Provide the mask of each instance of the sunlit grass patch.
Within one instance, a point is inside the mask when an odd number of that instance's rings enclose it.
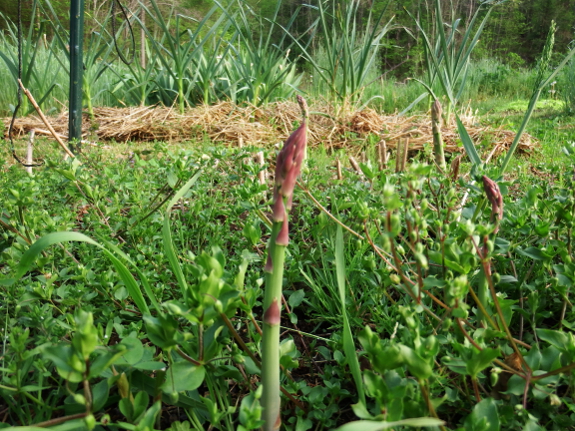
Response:
[[[529,100],[525,99],[510,102],[502,105],[492,111],[493,113],[504,112],[523,112],[527,110],[529,104]],[[565,103],[563,100],[553,99],[540,99],[536,105],[535,110],[563,111],[565,107]]]

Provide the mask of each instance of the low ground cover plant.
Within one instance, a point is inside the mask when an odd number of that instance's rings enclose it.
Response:
[[[423,159],[412,160],[404,172],[380,171],[370,162],[362,165],[363,176],[350,169],[337,181],[326,157],[311,157],[294,194],[289,245],[286,251],[280,352],[283,426],[287,429],[381,429],[385,427],[432,426],[447,429],[564,429],[573,423],[570,394],[574,363],[571,330],[573,315],[569,294],[575,275],[572,259],[573,176],[573,148],[566,145],[561,167],[543,169],[541,176],[493,183],[487,179],[497,173],[497,163],[471,175],[442,175]],[[115,429],[257,429],[263,424],[260,376],[263,285],[266,243],[270,234],[270,187],[258,181],[259,166],[251,161],[252,151],[215,148],[175,151],[158,158],[159,146],[147,156],[137,155],[111,163],[94,154],[83,163],[51,164],[31,177],[16,167],[3,167],[2,230],[3,355],[1,392],[5,425],[104,427]],[[476,210],[483,198],[490,202],[483,213]],[[268,151],[266,159],[273,166],[275,151]]]
[[[0,207],[0,329],[3,333],[0,360],[0,428],[86,430],[321,430],[358,431],[415,428],[485,431],[574,429],[573,374],[575,363],[574,314],[570,291],[574,284],[575,145],[559,133],[562,118],[540,118],[534,133],[555,139],[525,162],[515,154],[519,139],[536,111],[538,99],[565,66],[571,67],[573,51],[554,69],[549,67],[555,30],[550,31],[541,59],[529,79],[525,115],[509,114],[518,135],[504,155],[484,154],[454,112],[463,155],[444,154],[440,134],[441,108],[433,86],[438,80],[453,109],[464,92],[462,79],[470,72],[471,47],[455,51],[455,35],[442,30],[440,1],[435,3],[438,40],[426,46],[430,69],[426,89],[436,100],[432,114],[437,140],[409,158],[407,149],[382,158],[378,134],[361,141],[362,161],[347,169],[324,148],[306,149],[309,115],[302,101],[303,120],[282,148],[228,148],[208,141],[172,149],[162,142],[124,155],[95,147],[65,162],[51,153],[33,174],[2,161]],[[108,76],[115,80],[111,90],[117,102],[173,104],[182,113],[188,104],[226,98],[258,105],[293,94],[301,79],[293,62],[272,42],[277,23],[268,28],[247,9],[216,5],[194,31],[183,16],[164,17],[156,2],[141,11],[165,33],[159,39],[139,20],[150,39],[150,73],[135,65],[113,71],[99,57],[111,55],[105,32],[90,37],[97,49],[87,61],[88,99]],[[373,45],[383,41],[391,23],[365,36],[355,30],[359,1],[346,8],[319,9],[319,21],[308,27],[311,34],[322,20],[328,72],[312,56],[308,39],[284,36],[308,58],[342,111],[370,99],[367,84],[377,55]],[[36,54],[31,30],[26,53],[28,84],[38,81]],[[49,60],[65,67],[65,45],[42,47]],[[14,74],[14,54],[2,56]],[[44,94],[58,90],[54,74]],[[384,11],[367,21],[383,23]],[[206,55],[208,45],[223,55]],[[493,77],[478,71],[479,80]]]

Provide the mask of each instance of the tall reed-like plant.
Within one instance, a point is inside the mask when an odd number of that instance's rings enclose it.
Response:
[[[133,62],[122,67],[111,67],[110,71],[116,76],[117,80],[111,93],[120,105],[141,105],[152,104],[151,95],[156,86],[154,82],[158,67],[158,55],[155,53],[150,53],[148,41],[142,48],[147,52],[147,63],[144,68],[139,62]]]
[[[236,39],[236,35],[231,36],[231,40],[228,35],[233,24],[233,19],[228,19],[221,27],[218,35],[213,37],[211,41],[203,47],[202,51],[193,61],[195,88],[197,94],[196,98],[204,104],[208,104],[228,95],[226,82],[228,82],[225,71],[231,47]]]
[[[575,113],[575,61],[571,60],[568,64],[563,73],[561,77],[560,86],[560,93],[565,103],[565,109],[567,113],[571,114]]]
[[[84,70],[82,76],[82,82],[83,104],[87,107],[90,117],[94,119],[93,100],[100,94],[108,89],[101,89],[98,93],[94,94],[94,87],[96,83],[109,68],[114,47],[111,36],[106,30],[107,19],[102,23],[100,32],[92,32],[87,39],[87,45],[83,55],[83,60]],[[56,38],[61,48],[60,52],[66,52],[66,60],[58,58],[63,68],[68,75],[70,69],[69,64],[70,54],[68,46],[69,36],[66,34],[61,34],[62,29],[54,26]]]
[[[427,90],[403,111],[406,112],[428,95],[435,100],[443,95],[447,98],[445,117],[448,122],[451,112],[456,107],[465,87],[471,54],[477,44],[492,10],[501,1],[489,2],[483,2],[477,9],[464,32],[460,32],[461,18],[456,19],[454,10],[451,11],[452,21],[448,24],[444,23],[444,13],[440,0],[434,0],[433,11],[435,22],[434,26],[436,34],[430,34],[425,29],[421,21],[408,11],[423,39],[423,43],[427,70],[427,77],[426,82],[417,79]],[[436,81],[440,82],[441,95],[436,95],[432,89]],[[487,11],[476,29],[475,25],[486,7]]]
[[[27,30],[22,29],[22,40],[19,42],[17,26],[6,17],[0,14],[5,23],[6,29],[0,33],[0,40],[6,49],[0,51],[0,56],[6,65],[14,82],[15,89],[19,75],[19,43],[21,43],[21,56],[22,60],[21,71],[21,79],[24,86],[32,91],[39,105],[42,106],[49,96],[59,84],[59,69],[53,41],[49,47],[43,36],[45,32],[45,22],[36,23],[37,10],[37,1],[32,2],[31,21]],[[22,98],[22,115],[30,113],[33,109],[26,98]],[[17,100],[14,96],[14,105]]]
[[[172,18],[173,10],[166,19],[155,0],[150,0],[151,10],[141,2],[140,5],[162,33],[161,39],[156,39],[148,27],[137,16],[136,19],[145,31],[152,48],[157,55],[160,63],[163,67],[162,72],[175,84],[175,100],[178,104],[179,112],[183,113],[190,94],[194,86],[195,72],[190,68],[202,54],[202,48],[212,37],[226,17],[222,15],[213,23],[209,29],[205,30],[213,15],[219,8],[214,6],[195,27],[194,31],[187,27],[186,22],[190,24],[196,22],[192,18],[177,14]],[[215,77],[204,77],[204,79],[215,79]]]
[[[101,104],[103,94],[108,93],[112,95],[117,88],[110,88],[107,77],[113,77],[111,66],[114,61],[114,38],[119,39],[127,23],[122,24],[113,35],[107,30],[110,22],[110,15],[108,14],[101,23],[95,21],[99,26],[98,31],[92,31],[86,38],[82,60],[84,68],[82,75],[82,82],[83,104],[87,109],[90,116],[94,120],[94,102],[98,100]],[[62,68],[69,77],[70,71],[70,58],[69,33],[64,25],[59,19],[58,15],[50,1],[46,1],[42,6],[44,14],[48,16],[54,33],[53,43],[58,49],[51,48]],[[105,81],[100,84],[100,80]]]
[[[296,65],[290,62],[287,56],[289,52],[289,44],[285,43],[287,35],[296,19],[298,14],[294,13],[285,27],[285,32],[276,45],[273,41],[273,37],[278,28],[277,20],[283,1],[278,1],[272,19],[266,21],[260,16],[245,2],[238,0],[235,3],[237,10],[234,16],[228,15],[235,28],[234,38],[228,42],[230,55],[225,64],[226,77],[234,94],[230,94],[230,98],[237,101],[242,100],[258,106],[274,99],[287,99],[293,94],[301,80],[301,74],[296,71]],[[224,13],[228,13],[226,9],[221,6]],[[256,25],[251,24],[255,21]]]
[[[550,62],[554,44],[554,36],[556,29],[555,21],[552,21],[543,50],[542,54],[537,63],[537,73],[531,98],[528,107],[521,124],[500,168],[500,175],[504,174],[524,132],[542,92],[555,78],[564,66],[568,64],[575,52],[575,47],[573,47],[563,60],[551,74],[549,74]]]
[[[571,49],[556,68],[549,74],[549,69],[550,61],[554,43],[555,23],[552,21],[547,37],[542,54],[537,63],[537,72],[533,91],[526,111],[512,143],[501,165],[495,178],[498,179],[504,175],[508,168],[511,160],[529,121],[533,113],[543,90],[556,78],[559,73],[572,59],[575,54],[575,46]],[[456,116],[458,131],[464,148],[473,166],[476,174],[482,165],[482,161],[472,140],[458,116]],[[475,213],[475,217],[482,211],[487,199],[483,199],[477,207]]]
[[[368,79],[371,68],[377,66],[378,48],[382,46],[385,35],[393,28],[391,19],[388,23],[382,23],[389,1],[385,5],[380,13],[375,17],[370,10],[366,22],[362,22],[359,14],[360,0],[353,0],[346,2],[331,2],[331,7],[327,6],[323,0],[317,0],[317,6],[307,5],[318,12],[319,16],[307,31],[313,34],[318,31],[325,51],[327,64],[325,65],[319,63],[313,51],[298,38],[292,36],[306,60],[314,68],[317,78],[327,85],[332,101],[347,105],[354,105],[360,100],[364,89],[368,83]]]

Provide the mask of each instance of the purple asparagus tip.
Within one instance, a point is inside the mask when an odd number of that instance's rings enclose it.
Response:
[[[291,209],[293,197],[293,191],[295,187],[297,179],[301,171],[301,167],[306,154],[307,138],[307,105],[304,99],[298,96],[298,101],[304,114],[303,120],[299,128],[290,135],[279,154],[276,160],[273,212],[272,219],[276,222],[284,222],[276,240],[276,244],[281,245],[288,245],[289,239],[289,232],[287,220],[287,212]]]
[[[491,179],[484,175],[482,178],[484,189],[487,197],[492,207],[492,217],[501,220],[503,216],[503,198],[501,194],[500,190],[497,184]],[[497,226],[495,233],[499,230]]]

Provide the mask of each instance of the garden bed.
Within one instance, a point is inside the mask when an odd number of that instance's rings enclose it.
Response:
[[[101,107],[95,108],[93,121],[86,113],[83,120],[83,139],[125,142],[130,141],[164,141],[177,142],[202,139],[207,136],[211,141],[234,146],[252,145],[263,146],[279,143],[287,139],[299,117],[299,108],[295,102],[275,102],[264,107],[238,106],[228,102],[224,102],[211,106],[200,106],[188,109],[182,116],[175,109],[164,107],[142,107],[119,108]],[[362,151],[362,146],[357,143],[371,136],[384,140],[390,149],[396,148],[398,142],[409,141],[410,151],[419,151],[432,142],[432,131],[430,117],[425,115],[406,116],[380,114],[371,108],[347,113],[336,113],[333,108],[315,105],[310,108],[309,140],[311,146],[322,146],[327,149],[347,149],[351,151]],[[482,125],[469,110],[461,119],[474,142],[486,144],[486,151],[498,154],[510,147],[515,135],[514,131]],[[14,125],[15,134],[20,137],[34,129],[37,134],[50,135],[41,119],[35,116],[17,119]],[[456,126],[455,122],[442,130],[447,152],[463,152]],[[68,112],[64,111],[59,116],[50,118],[51,123],[57,133],[66,138],[68,127]],[[523,134],[518,147],[519,152],[530,153],[538,142],[528,134]],[[5,124],[9,124],[9,119],[4,119]]]

